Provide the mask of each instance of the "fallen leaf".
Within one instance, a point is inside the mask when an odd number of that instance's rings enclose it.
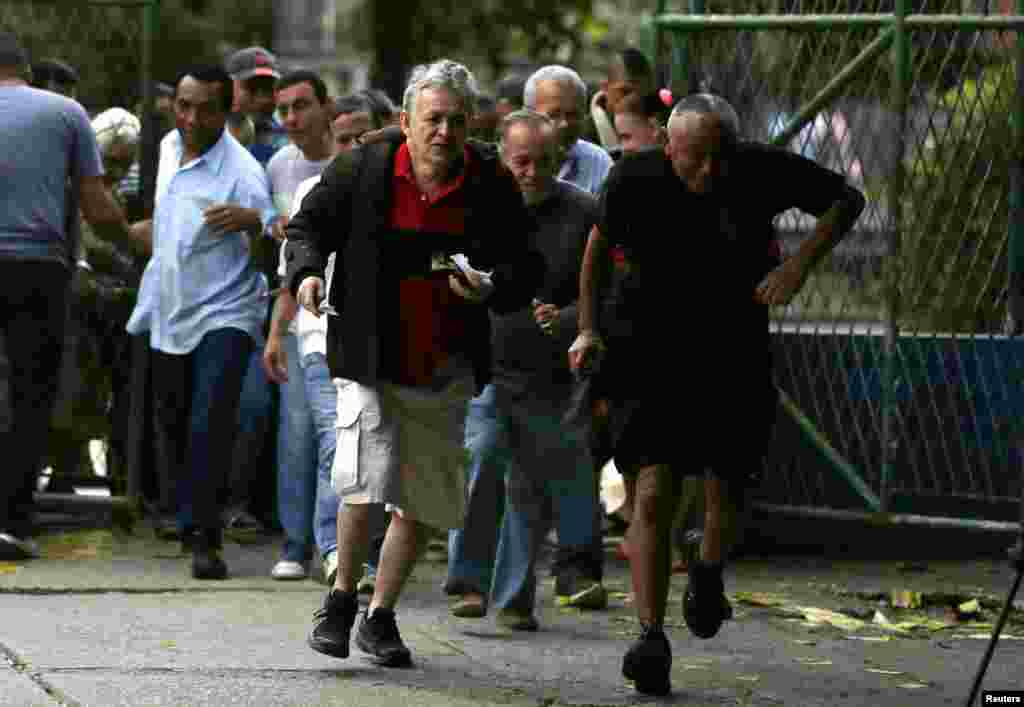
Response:
[[[977,616],[981,611],[981,606],[977,599],[972,599],[972,600],[962,603],[957,606],[957,616],[962,620]]]
[[[810,667],[819,667],[828,666],[833,664],[831,660],[811,658],[796,658],[797,662],[801,663]]]
[[[921,592],[909,590],[893,590],[890,597],[890,602],[893,607],[904,609],[919,609],[923,604]]]
[[[173,640],[162,640],[159,644],[161,648],[168,649],[172,649],[176,648],[176,642]]]
[[[758,592],[738,592],[733,595],[733,602],[740,604],[761,607],[776,607],[784,605],[786,601],[785,597],[777,594]]]
[[[866,672],[874,673],[878,674],[895,676],[896,675],[902,675],[905,673],[902,671],[888,670],[884,669],[874,668],[865,668]]]
[[[15,564],[11,563],[0,563],[0,574],[12,574],[18,572],[19,566]]]
[[[799,610],[805,619],[813,624],[828,624],[844,630],[851,631],[857,630],[861,628],[865,625],[863,621],[849,617],[841,613],[825,609],[814,607],[799,607]]]

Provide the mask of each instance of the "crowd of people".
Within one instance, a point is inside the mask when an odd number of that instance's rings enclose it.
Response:
[[[139,189],[140,119],[119,106],[90,117],[51,74],[41,83],[15,36],[0,33],[0,298],[0,329],[10,367],[10,464],[0,487],[0,556],[34,557],[32,498],[58,389],[72,275],[79,269],[118,274],[131,298],[107,319],[126,332],[132,366],[108,387],[150,431],[135,435],[158,463],[144,487],[163,535],[181,541],[196,580],[226,579],[229,570],[221,554],[225,531],[253,522],[252,493],[272,470],[284,543],[270,576],[285,581],[318,572],[328,589],[307,642],[315,651],[345,659],[352,641],[381,666],[406,666],[413,659],[399,632],[395,607],[430,538],[447,533],[450,612],[470,620],[494,614],[510,630],[535,631],[539,552],[552,529],[558,542],[552,567],[558,603],[593,610],[606,608],[598,472],[612,458],[625,479],[626,545],[641,633],[624,654],[623,673],[644,694],[668,693],[671,652],[664,628],[675,525],[686,480],[703,503],[699,557],[690,564],[682,614],[695,636],[713,637],[730,613],[721,576],[745,489],[761,467],[775,410],[767,308],[788,302],[861,213],[864,198],[843,177],[795,154],[743,140],[740,120],[726,100],[704,92],[673,100],[639,50],[622,51],[594,96],[575,69],[557,64],[503,79],[487,98],[466,65],[445,59],[415,68],[397,105],[375,89],[332,98],[322,77],[309,70],[280,71],[275,57],[261,46],[242,49],[220,64],[189,66],[156,94],[171,125],[160,138],[153,214],[127,221]],[[795,206],[817,217],[816,231],[790,258],[781,260],[772,225],[776,215]],[[669,312],[686,307],[685,329]],[[368,603],[357,629],[361,592]]]

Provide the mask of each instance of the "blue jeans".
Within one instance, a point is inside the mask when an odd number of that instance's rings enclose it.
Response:
[[[491,586],[493,565],[498,543],[498,524],[504,508],[504,478],[506,463],[500,456],[494,385],[487,385],[481,394],[469,401],[465,426],[465,446],[470,458],[468,473],[466,515],[463,527],[449,532],[449,556],[446,588],[456,593],[474,592],[487,595]]]
[[[221,527],[220,506],[225,497],[224,490],[236,432],[237,412],[244,374],[253,346],[252,338],[240,329],[226,328],[207,332],[192,352],[181,356],[153,350],[152,370],[155,414],[159,422],[169,432],[169,438],[180,441],[169,467],[177,481],[177,521],[181,530],[194,527],[219,532]]]
[[[253,488],[265,489],[269,496],[269,490],[263,482],[269,480],[265,474],[273,473],[267,468],[271,463],[268,458],[267,439],[273,432],[272,418],[274,411],[273,383],[268,379],[262,365],[262,347],[256,347],[248,359],[238,407],[238,430],[233,452],[228,506],[236,510],[245,510],[253,500]]]
[[[336,523],[339,501],[331,485],[331,470],[335,454],[336,434],[337,395],[323,353],[310,353],[300,361],[297,336],[287,335],[284,340],[288,369],[288,381],[281,389],[281,404],[278,432],[278,513],[286,537],[281,559],[304,562],[314,542],[322,557],[336,548]]]
[[[504,393],[499,386],[496,397],[498,447],[508,456],[510,464],[506,477],[506,510],[501,527],[493,577],[492,596],[496,607],[532,612],[536,593],[536,564],[541,544],[553,523],[557,531],[560,552],[583,557],[600,538],[600,515],[587,434],[584,429],[562,425],[562,419],[568,394],[547,399],[529,394],[518,396]]]

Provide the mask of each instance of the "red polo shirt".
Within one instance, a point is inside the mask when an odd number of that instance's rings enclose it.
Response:
[[[450,289],[446,273],[403,279],[399,282],[398,302],[401,320],[396,343],[398,347],[398,383],[417,386],[429,383],[435,370],[446,363],[450,356],[464,349],[462,342],[465,327],[466,303]],[[390,217],[390,228],[401,233],[403,238],[416,238],[416,232],[441,233],[458,236],[465,235],[466,217],[466,194],[463,188],[467,172],[475,168],[468,148],[464,154],[464,168],[436,197],[430,198],[419,189],[413,174],[409,146],[403,142],[396,155],[393,173],[393,204]]]

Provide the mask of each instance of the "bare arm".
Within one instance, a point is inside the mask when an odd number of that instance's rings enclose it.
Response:
[[[271,318],[270,331],[270,336],[282,336],[287,333],[287,329],[297,314],[298,310],[298,306],[294,297],[287,288],[282,288],[275,302]]]
[[[105,240],[125,244],[141,254],[148,255],[152,252],[152,235],[151,222],[143,222],[133,227],[129,226],[122,210],[104,184],[100,175],[80,178],[81,208],[83,215],[96,234]]]
[[[865,199],[859,191],[847,185],[843,194],[822,217],[818,219],[813,236],[801,245],[795,257],[803,261],[808,271],[817,266],[849,232],[865,207]]]
[[[849,232],[865,207],[865,199],[859,191],[847,185],[842,195],[817,221],[813,235],[801,245],[796,254],[770,273],[756,289],[756,299],[764,304],[773,305],[788,304],[804,285],[809,274],[835,247]]]
[[[579,298],[577,303],[578,311],[578,327],[580,332],[597,332],[599,325],[598,317],[600,293],[603,289],[605,277],[609,269],[609,251],[607,239],[596,225],[591,230],[584,253],[581,272]]]
[[[288,357],[283,341],[289,324],[296,315],[297,311],[297,305],[295,299],[287,289],[283,287],[274,304],[269,334],[267,338],[262,360],[264,370],[270,380],[280,385],[287,383],[288,379]]]

